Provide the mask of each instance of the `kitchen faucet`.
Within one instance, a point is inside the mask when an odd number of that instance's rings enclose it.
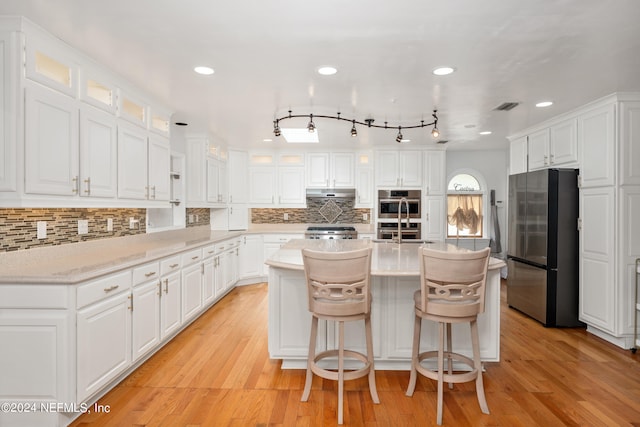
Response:
[[[404,202],[406,207],[406,211],[407,229],[409,228],[409,221],[410,223],[409,216],[410,214],[409,209],[410,211],[408,199],[404,197],[403,197],[399,200],[398,205],[398,244],[402,243],[402,203]]]

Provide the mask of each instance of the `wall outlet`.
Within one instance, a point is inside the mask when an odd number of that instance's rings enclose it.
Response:
[[[195,222],[199,222],[199,214],[195,214]]]
[[[193,214],[189,214],[188,217],[188,221],[189,223],[193,223],[194,221],[194,216]]]
[[[284,213],[284,214],[283,216],[285,221],[288,221],[289,218],[288,213]]]
[[[367,221],[368,219],[368,215],[367,213],[363,213],[362,216],[363,221]]]
[[[113,220],[112,218],[108,218],[107,221],[107,231],[111,232],[112,230],[113,232]]]
[[[132,229],[139,228],[139,220],[136,219],[132,217],[130,217],[129,220],[129,228]]]
[[[47,236],[47,222],[45,221],[37,221],[37,239],[45,239]]]
[[[78,220],[78,233],[79,235],[88,234],[88,220]]]

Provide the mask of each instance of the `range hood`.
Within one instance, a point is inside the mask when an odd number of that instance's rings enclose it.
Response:
[[[308,188],[306,191],[306,198],[321,198],[344,199],[355,199],[356,194],[356,190],[353,188],[345,188],[333,189],[329,188],[319,189],[312,189]]]

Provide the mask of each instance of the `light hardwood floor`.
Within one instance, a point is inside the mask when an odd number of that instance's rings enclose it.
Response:
[[[315,378],[309,402],[300,402],[305,374],[304,370],[281,370],[278,362],[269,359],[267,348],[267,285],[260,284],[237,288],[212,308],[98,402],[110,409],[109,413],[93,413],[82,415],[73,426],[305,426],[336,425],[336,382]],[[486,364],[484,378],[485,389],[491,414],[486,416],[480,412],[473,383],[454,385],[454,390],[444,389],[444,426],[640,426],[640,353],[635,355],[596,338],[582,329],[548,329],[505,305],[505,284],[502,288],[501,362]],[[376,381],[381,404],[372,404],[365,378],[348,382],[345,386],[345,426],[425,426],[436,425],[436,388],[434,382],[420,377],[413,397],[404,396],[410,374],[405,371],[376,371]]]

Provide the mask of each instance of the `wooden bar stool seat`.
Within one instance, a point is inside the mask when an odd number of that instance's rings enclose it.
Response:
[[[441,426],[443,415],[443,383],[448,382],[451,389],[455,383],[475,381],[477,398],[482,412],[489,415],[489,410],[484,392],[477,320],[478,314],[484,312],[486,279],[490,252],[489,248],[480,251],[456,252],[440,251],[421,247],[420,266],[421,289],[414,294],[415,314],[411,373],[406,396],[412,396],[415,388],[418,373],[438,382],[437,397],[437,424]],[[470,327],[473,358],[452,351],[451,329],[453,323],[469,323]],[[419,353],[422,318],[437,322],[439,331],[438,349]],[[453,361],[469,366],[471,371],[453,372]],[[433,370],[423,366],[422,361],[437,358],[437,369]],[[444,367],[445,358],[447,362],[447,373]]]
[[[370,282],[371,247],[347,252],[320,252],[306,249],[302,251],[308,294],[308,307],[312,316],[312,320],[305,386],[301,400],[307,401],[310,394],[313,375],[338,382],[338,423],[343,425],[343,405],[344,381],[368,376],[370,394],[374,403],[379,403],[375,382],[371,321],[370,316],[371,303]],[[367,351],[366,355],[356,351],[345,349],[344,336],[344,323],[364,319]],[[338,348],[316,353],[318,323],[319,319],[335,321],[338,325]],[[328,358],[337,359],[337,370],[319,365]],[[355,360],[363,365],[353,369],[345,369],[345,360]]]

